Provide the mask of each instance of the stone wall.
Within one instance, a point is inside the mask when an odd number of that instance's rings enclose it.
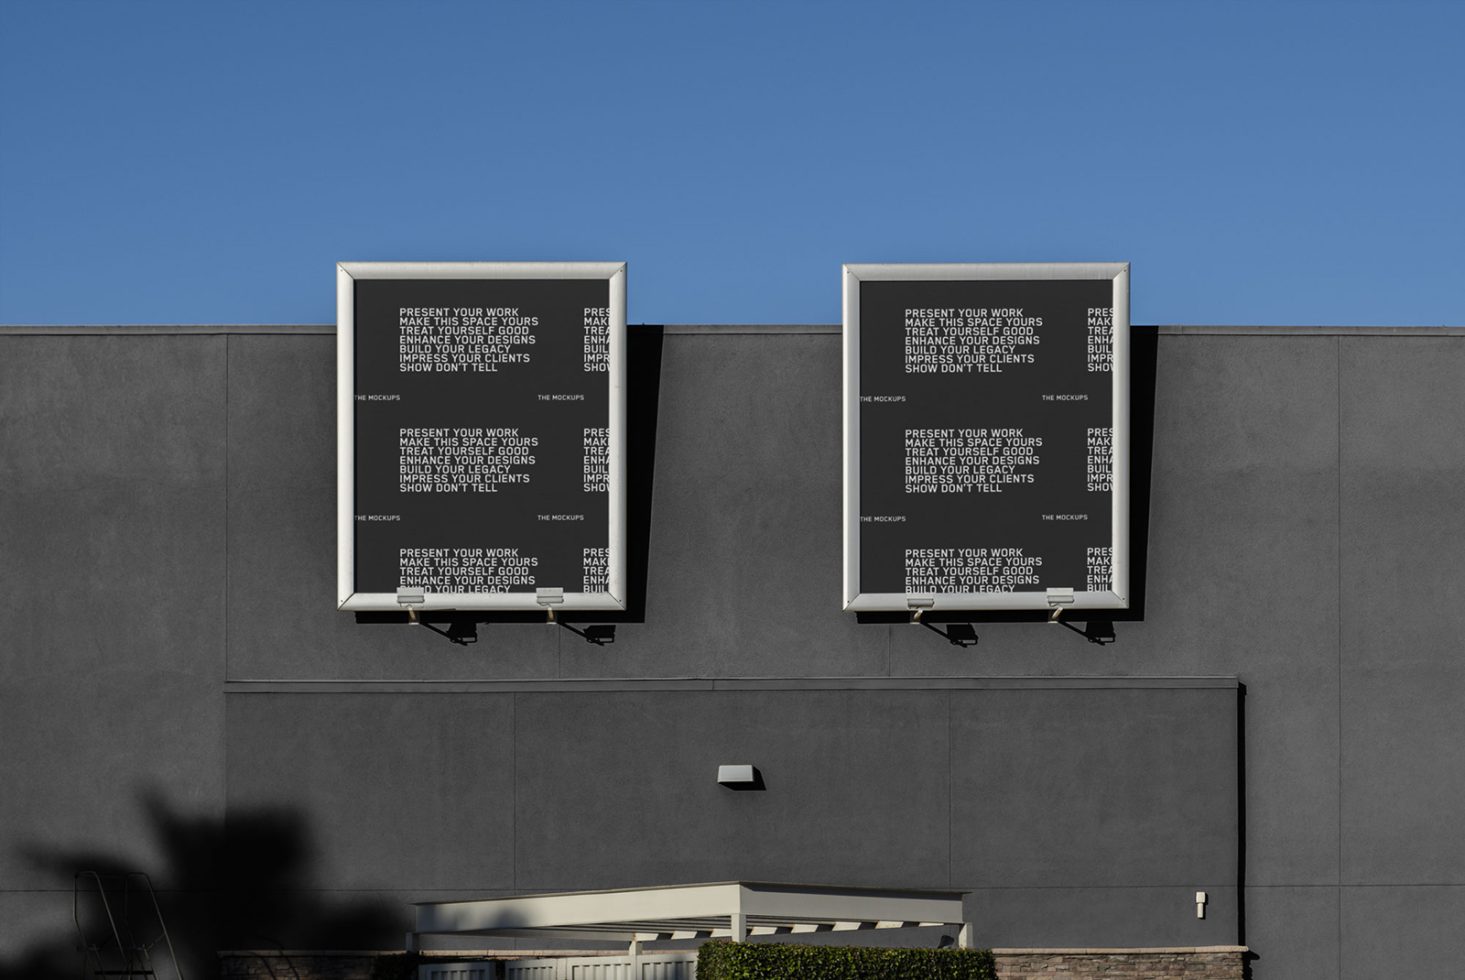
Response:
[[[994,949],[999,980],[1148,980],[1180,978],[1187,980],[1244,980],[1247,948],[1236,946],[1209,947],[1027,949]]]

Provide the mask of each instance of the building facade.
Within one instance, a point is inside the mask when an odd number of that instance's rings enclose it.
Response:
[[[222,948],[392,948],[410,927],[412,901],[736,879],[963,890],[980,946],[1250,946],[1256,979],[1448,975],[1465,959],[1465,659],[1465,329],[1133,328],[1133,607],[1080,633],[1029,615],[967,616],[980,642],[963,646],[901,616],[841,612],[840,334],[838,327],[638,326],[628,330],[630,610],[569,621],[616,628],[601,645],[530,615],[490,616],[463,645],[389,615],[335,610],[335,351],[331,327],[9,328],[0,333],[0,565],[5,585],[0,687],[0,972],[74,971],[71,875],[83,868],[147,870],[161,891],[175,939],[195,964]],[[719,764],[757,765],[763,788],[737,793],[715,782]]]

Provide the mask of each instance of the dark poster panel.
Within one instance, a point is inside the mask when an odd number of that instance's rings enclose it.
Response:
[[[424,589],[428,594],[525,594],[528,607],[539,588],[560,588],[566,593],[608,592],[611,374],[609,352],[611,285],[606,279],[358,278],[354,283],[354,354],[352,400],[354,592],[395,594],[400,587]]]
[[[1115,477],[1114,284],[1111,278],[997,279],[976,280],[865,279],[858,283],[858,592],[915,595],[1044,593],[1051,588],[1104,593],[1112,588]]]

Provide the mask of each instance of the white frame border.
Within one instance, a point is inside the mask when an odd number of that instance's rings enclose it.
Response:
[[[602,593],[564,592],[563,601],[550,606],[541,605],[535,593],[425,593],[424,600],[409,607],[418,611],[472,610],[481,611],[622,611],[627,608],[626,529],[626,264],[622,262],[434,262],[342,262],[337,264],[337,459],[338,610],[347,611],[406,611],[409,606],[398,603],[396,593],[361,593],[354,590],[354,283],[360,279],[605,279],[610,287],[608,452],[609,490],[608,591]]]
[[[859,586],[859,373],[860,283],[868,281],[1005,280],[1112,280],[1113,407],[1112,589],[1108,591],[1073,591],[1073,602],[1063,602],[1065,610],[1129,608],[1130,464],[1130,381],[1129,262],[1112,263],[847,264],[843,265],[843,428],[844,450],[843,497],[844,546],[843,607],[846,611],[958,611],[1051,610],[1046,590],[993,593],[861,593]]]

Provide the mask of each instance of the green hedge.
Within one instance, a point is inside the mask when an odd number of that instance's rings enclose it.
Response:
[[[698,953],[697,980],[996,980],[995,960],[991,951],[983,949],[912,949],[810,946],[775,943],[760,944],[713,941],[703,945]]]

